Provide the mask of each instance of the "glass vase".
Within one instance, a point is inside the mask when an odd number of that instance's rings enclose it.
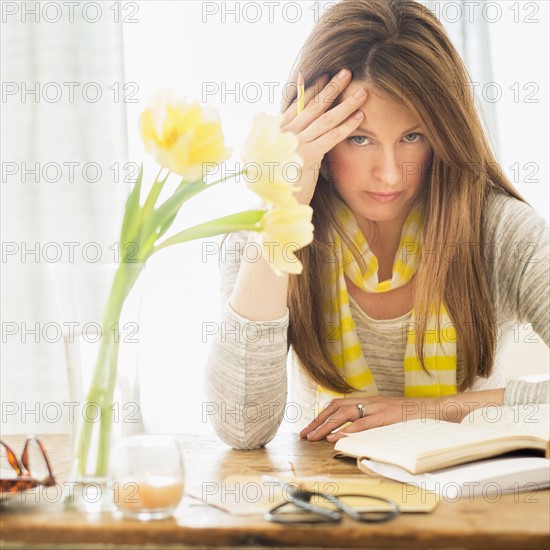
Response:
[[[139,319],[143,282],[144,264],[121,264],[54,265],[52,270],[55,292],[62,323],[72,415],[69,419],[72,431],[70,476],[65,488],[64,500],[66,505],[90,512],[115,510],[112,491],[108,484],[111,452],[114,445],[121,437],[144,432],[140,394],[138,359]]]

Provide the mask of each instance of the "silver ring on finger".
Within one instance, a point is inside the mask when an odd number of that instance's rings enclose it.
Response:
[[[365,409],[364,405],[361,403],[357,403],[356,406],[359,412],[359,418],[363,418],[366,416]]]

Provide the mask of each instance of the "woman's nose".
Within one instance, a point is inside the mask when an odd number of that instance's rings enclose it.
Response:
[[[402,184],[403,181],[402,166],[398,161],[395,151],[391,150],[381,150],[375,159],[374,174],[381,182],[391,187],[396,187]]]

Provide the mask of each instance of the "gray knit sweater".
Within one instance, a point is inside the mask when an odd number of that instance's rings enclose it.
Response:
[[[265,444],[273,438],[283,418],[300,429],[313,419],[317,385],[304,370],[292,349],[287,353],[288,310],[283,318],[267,322],[252,322],[239,316],[228,304],[239,270],[242,254],[224,254],[230,260],[220,263],[222,312],[221,327],[211,344],[206,373],[205,390],[210,406],[208,410],[217,412],[209,416],[219,437],[235,448],[252,449]],[[530,206],[495,191],[488,204],[483,223],[486,249],[482,251],[496,309],[500,330],[493,373],[489,378],[479,378],[470,391],[505,387],[505,405],[549,402],[550,382],[529,383],[519,379],[504,383],[506,348],[515,333],[514,328],[530,323],[533,330],[548,346],[550,341],[550,257],[548,224]],[[363,352],[376,381],[380,395],[402,396],[404,389],[403,359],[407,341],[402,334],[403,323],[410,319],[412,311],[396,319],[376,320],[367,316],[350,297],[352,315]],[[227,249],[242,252],[248,236],[246,232],[231,234],[226,243]],[[462,380],[464,369],[459,346],[457,352],[457,380]]]

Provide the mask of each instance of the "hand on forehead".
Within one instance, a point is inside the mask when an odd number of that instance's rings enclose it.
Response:
[[[349,84],[337,98],[334,102],[335,105],[339,104],[348,98],[353,96],[357,91],[363,88],[367,91],[367,101],[359,108],[366,115],[366,120],[360,127],[368,125],[371,130],[376,130],[380,127],[402,130],[413,126],[421,122],[406,108],[404,104],[381,92],[371,83],[364,81],[354,79]]]
[[[336,101],[338,103],[354,95],[358,91],[362,88],[366,90],[369,96],[377,93],[373,85],[361,80],[352,79],[348,85],[338,97]]]

